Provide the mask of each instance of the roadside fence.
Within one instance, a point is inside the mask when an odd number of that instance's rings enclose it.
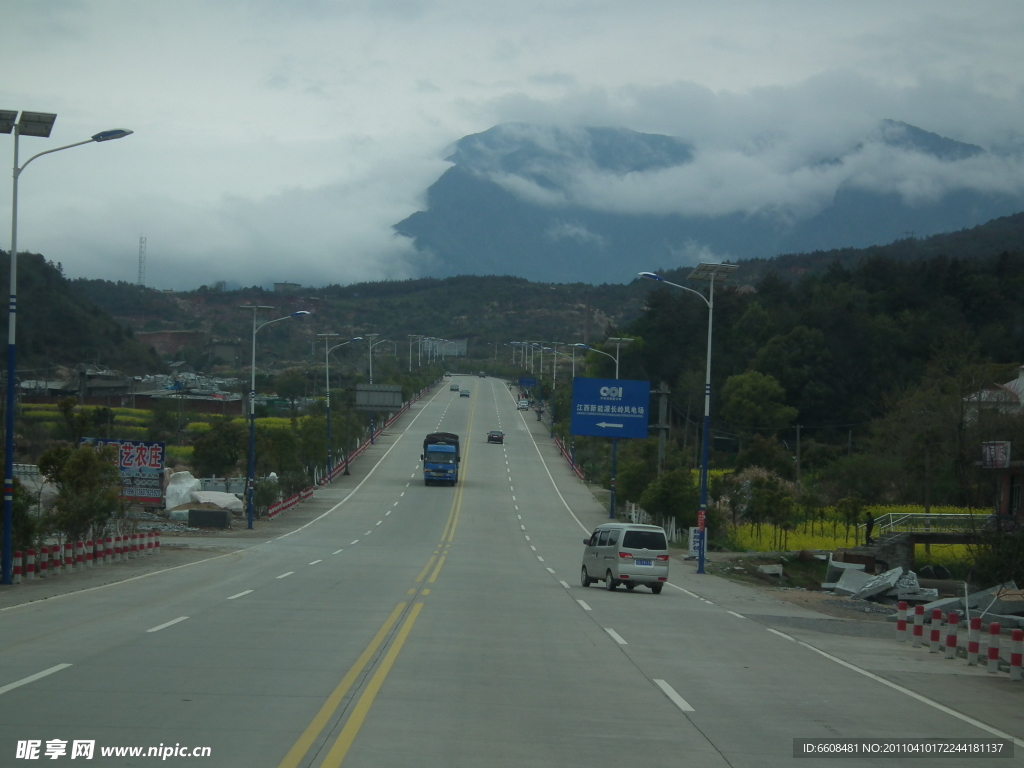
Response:
[[[931,612],[928,644],[924,642],[925,611],[922,605],[915,606],[912,625],[908,621],[908,602],[900,601],[897,607],[896,638],[897,642],[907,642],[908,629],[912,629],[912,648],[927,648],[929,653],[944,653],[944,660],[965,659],[967,666],[984,666],[989,674],[996,674],[1006,668],[1011,681],[1018,682],[1022,680],[1022,656],[1024,652],[1024,629],[1013,629],[1005,639],[1000,622],[990,622],[983,628],[983,616],[972,616],[966,623],[962,622],[960,613],[956,611],[945,614],[937,607]]]
[[[108,536],[70,542],[43,545],[39,549],[31,548],[13,553],[12,583],[18,584],[39,579],[46,579],[138,558],[161,554],[160,531],[147,531],[123,536]]]

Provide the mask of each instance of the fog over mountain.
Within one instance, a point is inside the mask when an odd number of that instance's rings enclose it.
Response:
[[[884,120],[862,134],[840,132],[811,142],[777,132],[729,142],[729,137],[676,137],[612,128],[506,123],[456,141],[447,159],[452,164],[426,192],[426,207],[395,225],[396,232],[412,239],[421,257],[423,275],[511,274],[542,281],[625,282],[639,270],[681,266],[705,260],[769,257],[780,253],[882,244],[913,234],[917,237],[964,228],[1024,209],[1024,163],[1017,153],[989,150],[894,120]]]

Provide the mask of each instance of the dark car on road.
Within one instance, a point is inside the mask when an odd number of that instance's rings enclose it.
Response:
[[[504,433],[499,430],[493,430],[488,433],[487,438],[487,443],[494,443],[503,444],[504,438]]]

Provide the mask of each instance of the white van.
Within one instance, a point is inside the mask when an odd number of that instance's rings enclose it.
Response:
[[[669,555],[665,531],[658,526],[623,523],[608,523],[597,528],[589,538],[583,540],[585,545],[581,574],[581,583],[584,588],[596,581],[603,580],[608,591],[615,590],[619,584],[624,584],[628,590],[633,590],[638,584],[649,587],[653,593],[660,594],[668,576],[669,566]]]

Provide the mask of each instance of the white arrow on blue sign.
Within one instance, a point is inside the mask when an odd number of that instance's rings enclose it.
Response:
[[[648,434],[650,383],[645,381],[575,378],[573,385],[573,398],[570,430],[572,435],[603,436],[622,438],[645,438]]]

